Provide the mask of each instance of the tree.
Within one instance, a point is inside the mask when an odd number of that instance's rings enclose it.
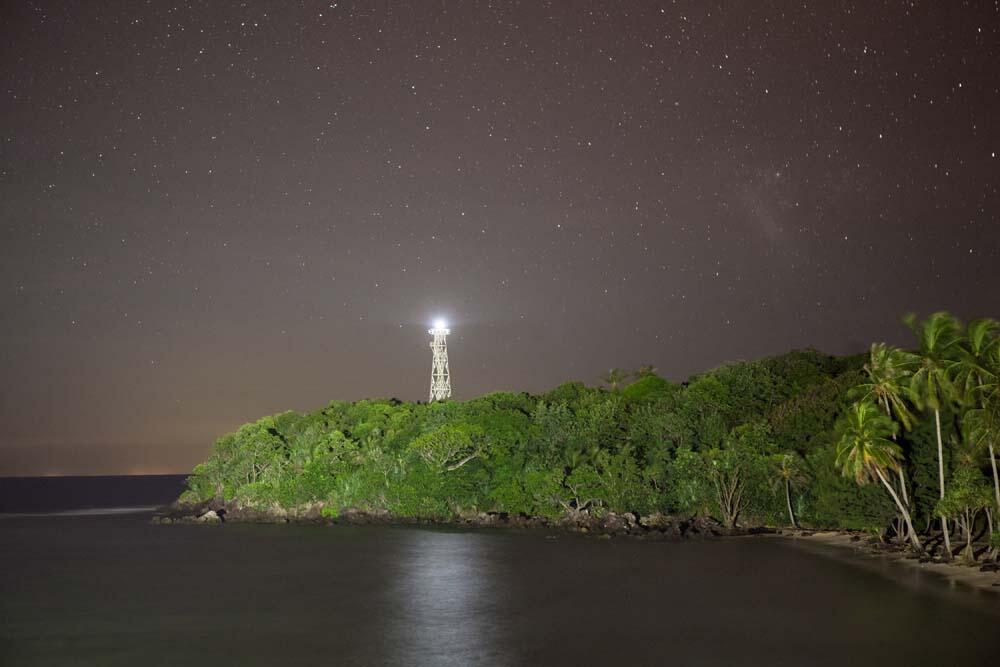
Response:
[[[1000,323],[987,317],[970,321],[960,349],[959,370],[959,380],[965,402],[970,408],[963,417],[963,429],[967,442],[977,450],[987,449],[990,458],[997,512],[1000,512],[1000,480],[998,476],[994,443],[1000,442],[1000,336],[996,335],[1000,327]]]
[[[915,418],[906,401],[907,389],[917,362],[916,356],[883,343],[875,343],[871,345],[869,357],[863,368],[865,379],[853,392],[861,400],[871,400],[878,404],[890,417],[894,416],[906,430],[912,428]]]
[[[912,525],[910,514],[886,476],[885,470],[898,470],[901,453],[899,445],[889,438],[898,430],[896,424],[872,403],[866,401],[853,404],[837,423],[835,429],[838,441],[836,463],[844,476],[853,479],[859,486],[878,479],[889,493],[905,521],[910,542],[915,551],[922,552],[922,545]]]
[[[801,460],[795,453],[776,454],[772,459],[772,481],[783,486],[789,519],[793,528],[797,528],[797,522],[792,508],[791,497],[791,490],[803,484],[806,480]]]
[[[723,447],[711,449],[705,452],[706,468],[716,494],[716,502],[723,524],[729,529],[735,528],[743,514],[753,507],[753,501],[760,499],[759,491],[766,478],[767,452],[771,445],[769,428],[764,423],[750,423],[736,428],[726,437]]]
[[[997,374],[1000,368],[993,368],[993,362],[1000,340],[997,335],[1000,325],[997,321],[989,318],[979,318],[970,321],[957,349],[956,384],[961,396],[970,404],[975,404],[977,399],[982,395],[982,390],[997,381]]]
[[[619,387],[629,376],[628,372],[619,368],[612,368],[600,378],[614,391],[618,391]]]
[[[945,496],[945,472],[940,420],[941,410],[954,404],[959,396],[951,377],[955,369],[960,338],[958,322],[947,312],[936,312],[919,324],[913,314],[907,315],[904,320],[917,336],[919,347],[916,367],[910,379],[909,390],[911,397],[920,409],[934,412],[938,453],[939,499]],[[946,516],[940,515],[946,555],[950,558],[952,554],[947,520]]]
[[[1000,478],[998,472],[994,443],[1000,442],[1000,396],[991,396],[983,400],[983,407],[975,408],[966,412],[963,419],[963,429],[966,440],[975,450],[981,450],[985,448],[989,456],[992,474],[996,507],[1000,517]]]
[[[632,377],[637,380],[648,376],[655,375],[657,370],[656,367],[650,364],[642,365],[632,373]]]
[[[977,514],[991,503],[989,490],[978,467],[974,465],[960,465],[951,479],[951,483],[945,495],[938,503],[937,510],[940,514],[954,517],[965,539],[966,545],[963,551],[963,559],[967,562],[973,562],[972,536]]]
[[[865,381],[858,385],[852,393],[862,400],[872,400],[884,409],[887,416],[896,418],[907,431],[911,429],[915,419],[905,399],[906,389],[911,378],[917,360],[913,355],[883,343],[873,343],[870,349],[869,360],[864,364]],[[898,476],[903,503],[909,508],[910,504],[902,466],[900,466]],[[896,440],[895,433],[891,439]]]
[[[411,442],[410,449],[432,469],[438,472],[451,472],[457,470],[482,454],[485,435],[480,427],[464,424],[449,424],[419,436]]]

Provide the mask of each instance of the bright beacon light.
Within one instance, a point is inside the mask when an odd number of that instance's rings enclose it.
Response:
[[[447,323],[443,318],[439,318],[434,320],[433,327],[438,330],[442,330],[447,328]]]

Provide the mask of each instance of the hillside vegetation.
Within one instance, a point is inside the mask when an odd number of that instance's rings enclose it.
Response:
[[[571,381],[541,395],[499,392],[466,401],[408,403],[393,399],[335,402],[311,414],[286,412],[247,424],[216,441],[210,459],[195,468],[182,503],[223,502],[231,506],[264,510],[322,506],[323,515],[334,516],[347,508],[406,517],[450,518],[474,510],[554,519],[576,513],[628,512],[712,516],[726,526],[794,525],[891,531],[900,540],[931,532],[936,519],[950,518],[971,536],[978,519],[990,535],[994,511],[985,445],[995,441],[997,341],[993,323],[976,343],[959,323],[943,313],[913,325],[923,349],[928,327],[944,327],[932,337],[947,349],[907,352],[873,344],[870,354],[835,358],[809,349],[756,361],[727,364],[678,384],[657,376],[652,368],[608,373],[606,389]],[[942,498],[941,475],[958,491]],[[935,414],[940,420],[943,445],[939,450]]]

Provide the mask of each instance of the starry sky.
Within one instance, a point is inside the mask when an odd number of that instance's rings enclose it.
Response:
[[[499,389],[541,391],[573,378],[595,384],[608,368],[651,364],[675,381],[719,364],[810,346],[833,353],[862,352],[872,340],[908,341],[901,314],[946,309],[962,317],[1000,316],[1000,158],[1000,9],[996,2],[453,2],[37,2],[0,7],[0,475],[184,472],[206,456],[215,437],[261,415],[372,396],[426,400],[430,373],[429,322],[447,317],[453,387],[457,399]]]

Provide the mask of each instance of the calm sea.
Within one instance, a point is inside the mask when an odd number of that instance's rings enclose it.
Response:
[[[778,539],[755,538],[676,543],[600,540],[541,532],[461,531],[413,528],[246,525],[151,525],[148,515],[20,516],[0,518],[0,665],[202,666],[241,665],[809,665],[991,665],[1000,654],[1000,598],[957,590],[919,571],[839,557],[836,551],[803,548]]]
[[[0,477],[0,514],[70,512],[85,513],[90,510],[131,509],[164,505],[176,499],[184,489],[186,475],[145,475],[141,476],[112,476]]]

